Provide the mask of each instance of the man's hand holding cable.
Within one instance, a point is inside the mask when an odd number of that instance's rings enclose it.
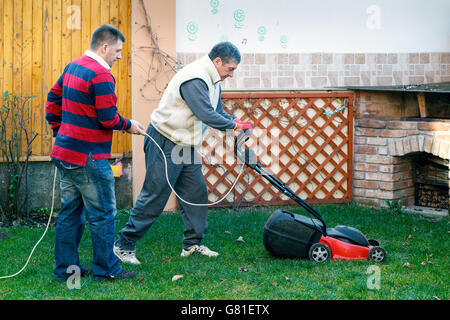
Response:
[[[236,125],[234,129],[235,130],[243,130],[247,129],[252,130],[253,128],[250,122],[245,122],[240,120],[236,118],[234,121]]]
[[[146,131],[143,125],[139,122],[135,120],[131,119],[131,127],[127,130],[125,131],[131,134],[134,134],[145,135]]]

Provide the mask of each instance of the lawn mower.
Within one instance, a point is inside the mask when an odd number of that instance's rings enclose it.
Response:
[[[385,261],[387,254],[384,248],[380,246],[378,241],[374,239],[367,239],[363,233],[356,228],[340,225],[333,228],[328,228],[320,213],[298,196],[284,183],[275,177],[258,162],[255,152],[249,148],[243,149],[243,145],[249,139],[250,131],[245,129],[235,139],[234,152],[240,160],[263,177],[282,193],[295,201],[307,211],[312,217],[292,213],[279,209],[270,216],[265,225],[263,239],[266,250],[274,256],[290,258],[308,258],[316,263],[324,262],[331,259],[336,260],[369,260],[380,263]]]

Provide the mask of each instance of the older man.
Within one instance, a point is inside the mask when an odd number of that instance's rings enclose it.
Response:
[[[181,69],[170,81],[157,109],[151,114],[151,122],[146,132],[154,139],[163,150],[167,158],[168,174],[170,183],[181,198],[193,204],[206,204],[208,200],[206,184],[201,170],[202,164],[194,147],[201,144],[206,130],[210,127],[223,131],[249,129],[253,128],[249,122],[243,122],[224,112],[221,100],[221,91],[220,82],[232,76],[240,61],[241,56],[238,49],[229,42],[223,42],[214,46],[208,54]],[[171,190],[166,180],[166,165],[160,151],[153,141],[146,137],[144,144],[146,160],[146,174],[144,184],[126,225],[120,232],[113,251],[121,261],[133,264],[141,264],[135,254],[135,244],[147,231],[162,212],[169,198]],[[219,254],[202,244],[207,225],[208,206],[196,206],[179,201],[184,227],[184,236],[181,256],[185,257],[195,253],[215,258]]]

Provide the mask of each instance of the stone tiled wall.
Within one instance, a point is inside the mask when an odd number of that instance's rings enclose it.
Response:
[[[225,80],[223,84],[223,89],[318,89],[326,87],[398,85],[419,84],[450,81],[450,53],[350,53],[346,54],[336,53],[300,53],[280,54],[244,53],[240,64],[233,78]],[[177,53],[177,58],[180,64],[188,64],[206,53]]]

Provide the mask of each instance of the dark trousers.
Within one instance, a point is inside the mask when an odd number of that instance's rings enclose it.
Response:
[[[118,234],[118,245],[125,250],[134,250],[136,242],[143,237],[153,223],[163,211],[172,191],[167,183],[165,162],[160,150],[149,138],[145,137],[144,145],[146,172],[144,184],[125,227]],[[147,132],[161,147],[167,159],[167,170],[170,183],[180,197],[189,202],[204,204],[208,202],[207,189],[202,170],[201,160],[193,147],[180,147],[159,133],[153,126],[149,125]],[[207,206],[194,206],[186,204],[177,198],[184,224],[184,230],[183,249],[200,243],[204,236],[207,226],[207,216],[208,210]]]

